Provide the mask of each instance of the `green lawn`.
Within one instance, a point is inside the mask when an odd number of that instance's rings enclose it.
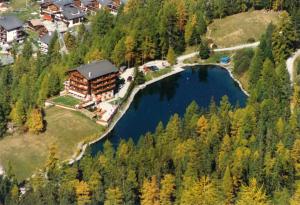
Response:
[[[157,71],[152,71],[148,72],[145,76],[147,82],[148,81],[161,76],[166,74],[172,71],[173,69],[170,67],[166,67],[168,68],[161,69]]]
[[[213,40],[218,47],[226,47],[233,46],[246,43],[249,38],[254,38],[256,42],[259,40],[260,36],[264,33],[266,29],[268,24],[272,22],[274,23],[278,22],[280,12],[260,10],[262,11],[254,11],[246,12],[226,17],[222,19],[218,19],[208,26],[208,31],[206,37]]]
[[[98,125],[97,124],[81,114],[81,113],[60,108],[52,107],[46,110],[46,114],[47,128],[46,132],[39,135],[29,134],[31,133],[17,134],[5,137],[0,142],[0,164],[7,168],[8,164],[11,163],[13,171],[19,180],[21,180],[29,177],[38,169],[44,166],[48,157],[49,148],[54,144],[57,147],[59,160],[63,161],[71,158],[73,154],[78,152],[78,148],[77,145],[81,142],[89,140],[100,135],[104,128]]]
[[[80,101],[80,100],[75,98],[71,96],[65,95],[67,96],[61,96],[51,99],[54,103],[65,106],[69,107],[73,107],[81,102]]]

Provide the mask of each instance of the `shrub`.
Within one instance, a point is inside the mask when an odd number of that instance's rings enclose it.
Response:
[[[253,38],[249,38],[247,41],[247,43],[252,43],[256,42],[255,38],[251,37]]]

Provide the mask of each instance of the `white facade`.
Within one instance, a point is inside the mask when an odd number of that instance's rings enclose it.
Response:
[[[37,42],[39,43],[39,47],[41,52],[45,54],[48,52],[48,45],[45,43],[41,41]]]
[[[17,40],[18,36],[18,30],[14,30],[10,31],[7,31],[7,37],[6,41],[9,43],[15,41],[13,40]]]

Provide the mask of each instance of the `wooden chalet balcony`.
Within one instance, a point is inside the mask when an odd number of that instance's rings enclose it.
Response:
[[[83,90],[88,90],[88,86],[79,84],[73,81],[70,81],[70,85],[76,87],[77,87]]]
[[[92,93],[96,95],[100,93],[102,93],[113,89],[117,86],[114,84],[113,85],[100,89],[96,90],[92,90]]]
[[[70,86],[69,89],[82,94],[86,95],[89,93],[85,90],[79,89],[78,87]]]
[[[82,78],[75,77],[71,77],[70,80],[70,81],[74,81],[83,85],[87,85],[88,83],[88,81]]]
[[[98,88],[113,84],[114,83],[116,82],[116,79],[112,79],[112,80],[102,83],[96,84],[98,85],[93,84],[91,85],[92,89],[98,89]]]
[[[83,81],[88,82],[88,80],[86,79],[81,75],[77,73],[73,73],[71,77],[74,77],[82,79]]]
[[[110,75],[106,76],[108,77],[102,77],[96,80],[91,81],[92,84],[97,84],[101,82],[109,80],[118,76],[118,74],[112,74]]]

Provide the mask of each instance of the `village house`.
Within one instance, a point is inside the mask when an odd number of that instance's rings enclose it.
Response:
[[[119,7],[120,7],[120,6],[122,2],[121,0],[98,0],[99,4],[99,8],[102,9],[108,9],[112,14],[116,15]]]
[[[40,37],[45,35],[48,32],[42,21],[39,19],[31,19],[33,20],[29,20],[28,23],[28,28],[37,33],[38,33],[38,34]]]
[[[40,13],[41,17],[45,20],[50,20],[48,21],[56,22],[60,21],[65,23],[68,27],[71,27],[79,24],[83,22],[85,18],[85,14],[81,9],[76,6],[73,0],[46,0],[40,4]]]
[[[48,53],[49,46],[52,39],[54,35],[54,33],[52,32],[48,32],[48,33],[40,37],[38,41],[39,47],[41,52],[45,54]]]
[[[100,61],[96,61],[86,65],[83,65],[68,72],[69,76],[69,80],[65,84],[65,88],[67,93],[72,95],[85,101],[91,101],[97,103],[113,98],[117,83],[117,79],[119,74],[119,70],[112,63],[107,60],[102,60]]]
[[[94,15],[97,11],[98,10],[100,9],[100,5],[98,0],[74,0],[74,4],[84,12],[90,14]]]
[[[25,39],[25,34],[23,26],[23,22],[22,22],[14,16],[1,16],[0,19],[0,42],[1,44],[5,44],[10,43],[14,41],[21,42]]]

